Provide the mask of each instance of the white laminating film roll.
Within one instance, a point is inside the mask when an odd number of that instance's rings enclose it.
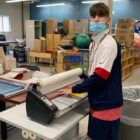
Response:
[[[49,86],[53,84],[56,84],[62,81],[66,81],[65,80],[75,76],[78,76],[82,74],[82,69],[80,68],[75,68],[77,69],[73,69],[62,73],[56,74],[52,76],[40,79],[38,82],[41,87]]]
[[[22,130],[22,137],[26,139],[30,138],[29,137],[29,132],[24,130]]]

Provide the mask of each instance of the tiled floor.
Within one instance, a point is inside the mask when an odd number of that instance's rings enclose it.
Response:
[[[123,82],[123,86],[139,85],[140,83],[140,68],[134,70],[134,74],[129,78]],[[87,129],[87,127],[88,117],[85,117],[82,121],[81,119],[80,126],[80,136],[79,140],[84,140],[86,135]],[[12,131],[8,132],[8,139],[6,140],[24,140],[21,135],[21,131],[18,129],[13,129]],[[49,73],[50,73],[50,68],[48,68],[48,64],[46,67],[46,64],[39,64],[39,66],[42,72],[43,71]]]

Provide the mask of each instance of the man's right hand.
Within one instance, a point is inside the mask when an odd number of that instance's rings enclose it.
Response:
[[[82,79],[87,79],[89,77],[83,72],[79,77]]]

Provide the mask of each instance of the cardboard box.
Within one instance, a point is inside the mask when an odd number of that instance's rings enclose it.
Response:
[[[46,39],[44,38],[40,38],[42,39],[34,39],[34,42],[33,51],[40,52],[46,52],[47,51],[46,44]]]
[[[17,64],[16,63],[16,58],[14,58],[10,56],[6,56],[5,59],[5,69],[9,71],[16,68]]]
[[[89,29],[88,31],[89,24],[89,20],[87,19],[81,19],[79,20],[74,20],[74,27],[73,32],[75,33],[79,33],[88,34]]]
[[[116,30],[115,39],[116,39],[118,43],[122,44],[130,48],[133,46],[134,42],[134,33],[132,28],[128,29],[118,29]]]
[[[61,39],[61,35],[59,34],[48,34],[46,35],[47,41],[47,51],[57,51],[58,45],[60,45]]]
[[[16,68],[17,67],[16,58],[11,58],[11,62],[10,67],[11,70]]]
[[[129,48],[133,48],[132,47],[134,43],[134,19],[119,19],[117,26],[115,37],[115,39],[116,39],[118,43],[122,44]]]
[[[34,39],[34,42],[33,51],[40,52],[41,52],[41,40],[39,39]]]
[[[116,40],[123,43],[124,42],[133,42],[134,40],[134,36],[128,36],[120,35],[116,35],[115,38]]]
[[[120,35],[129,36],[134,36],[134,29],[130,28],[131,29],[116,29],[116,35]]]
[[[5,58],[5,54],[2,46],[0,46],[0,64],[4,65],[3,66],[4,68]]]
[[[41,52],[47,52],[47,44],[46,39],[41,39]]]
[[[47,23],[46,21],[47,27],[47,33],[49,34],[53,34],[55,29],[57,28],[57,20],[55,19],[47,19]]]
[[[73,34],[73,30],[74,24],[73,20],[64,20],[63,22],[63,26],[66,30],[68,34]]]
[[[128,37],[128,38],[124,36],[119,36],[121,37],[116,36],[118,37],[115,37],[116,41],[120,44],[123,45],[121,44],[128,46],[128,47],[132,47],[134,43],[134,38],[132,37]]]
[[[47,41],[46,39],[47,43],[47,51],[52,51],[53,49],[53,34],[46,34],[46,37]]]
[[[60,45],[61,41],[61,35],[59,34],[54,34],[53,37],[53,51],[57,51],[58,45]]]
[[[131,19],[119,19],[118,23],[117,24],[117,28],[126,29],[130,28],[134,28],[134,25],[135,21],[132,17]]]

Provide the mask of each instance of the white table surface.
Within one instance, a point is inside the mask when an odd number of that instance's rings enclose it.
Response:
[[[74,126],[79,123],[80,120],[87,115],[88,111],[88,106],[87,102],[85,102],[69,112],[59,118],[55,119],[52,123],[48,125],[46,124],[41,124],[33,121],[29,118],[27,117],[25,107],[25,103],[18,105],[12,108],[6,110],[0,113],[0,120],[1,120],[16,127],[30,132],[37,135],[37,136],[46,140],[54,140],[60,137],[66,132]],[[41,113],[40,115],[42,115]]]

